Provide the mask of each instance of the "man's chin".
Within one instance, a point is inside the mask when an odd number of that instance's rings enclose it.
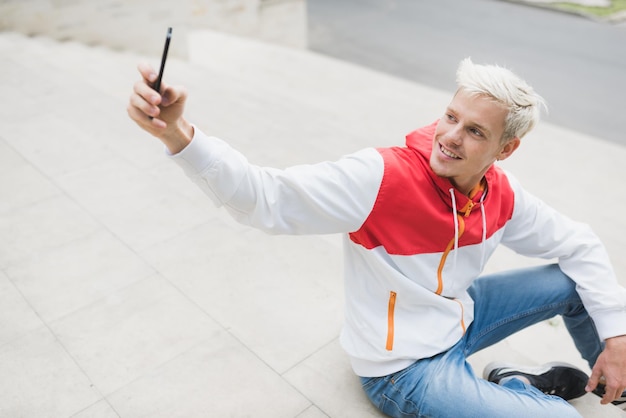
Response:
[[[440,167],[437,163],[433,164],[432,160],[431,159],[430,166],[431,170],[438,176],[440,177],[447,178],[451,177],[449,172],[442,167]]]

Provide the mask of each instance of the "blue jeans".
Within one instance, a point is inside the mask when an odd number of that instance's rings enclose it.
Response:
[[[420,360],[403,370],[384,377],[361,378],[362,385],[370,400],[384,413],[392,417],[440,418],[502,418],[580,417],[577,411],[565,401],[557,397],[546,395],[517,379],[512,379],[502,386],[488,382],[476,375],[466,360],[468,356],[494,344],[522,329],[557,315],[562,315],[566,326],[583,358],[592,366],[603,349],[603,345],[596,330],[575,289],[575,283],[561,271],[557,265],[549,265],[506,272],[482,277],[476,280],[469,291],[475,302],[475,318],[462,339],[451,349],[433,357]]]

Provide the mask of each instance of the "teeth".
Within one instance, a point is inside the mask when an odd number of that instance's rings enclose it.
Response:
[[[452,158],[459,159],[460,159],[460,157],[453,153],[445,149],[441,146],[440,147],[440,148],[443,154]]]

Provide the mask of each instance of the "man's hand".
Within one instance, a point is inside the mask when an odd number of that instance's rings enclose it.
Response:
[[[626,335],[617,337],[607,339],[604,351],[600,355],[592,370],[592,373],[586,389],[589,392],[595,389],[602,379],[605,383],[606,391],[600,403],[607,404],[621,396],[622,392],[626,389]]]
[[[173,155],[178,153],[190,143],[193,136],[193,127],[187,122],[183,116],[187,93],[185,87],[174,87],[161,83],[162,95],[151,88],[152,83],[156,80],[157,74],[148,64],[140,64],[138,68],[142,78],[134,86],[127,109],[130,118],[134,121],[143,129],[161,140]]]

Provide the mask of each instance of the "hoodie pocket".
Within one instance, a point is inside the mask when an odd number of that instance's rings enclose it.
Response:
[[[392,290],[390,293],[388,305],[388,325],[387,330],[386,351],[393,351],[394,337],[394,322],[395,306],[397,294]]]

